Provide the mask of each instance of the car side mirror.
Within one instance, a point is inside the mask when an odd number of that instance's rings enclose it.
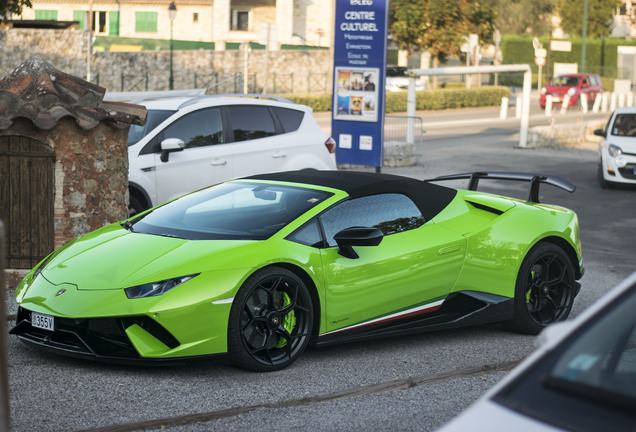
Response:
[[[352,246],[376,246],[380,244],[383,238],[383,233],[379,228],[365,227],[351,227],[342,230],[335,235],[334,238],[339,247],[338,253],[346,258],[355,259],[359,258],[359,256]]]
[[[598,129],[594,130],[593,134],[597,136],[605,138],[606,136],[606,131],[603,129]]]
[[[169,153],[184,150],[185,146],[185,142],[178,138],[167,138],[161,142],[161,156],[160,158],[162,162],[167,162],[169,159]]]

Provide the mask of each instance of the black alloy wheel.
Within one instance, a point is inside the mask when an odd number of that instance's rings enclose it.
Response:
[[[232,363],[243,368],[256,371],[271,371],[283,369],[295,361],[308,345],[311,336],[313,324],[313,305],[310,293],[301,279],[291,271],[277,267],[267,267],[256,272],[247,280],[236,296],[231,309],[228,327],[228,350]]]
[[[551,243],[539,243],[528,253],[521,266],[517,279],[515,297],[515,315],[513,321],[513,325],[518,332],[529,334],[537,334],[549,324],[565,320],[569,315],[577,290],[574,267],[571,260],[561,248]]]

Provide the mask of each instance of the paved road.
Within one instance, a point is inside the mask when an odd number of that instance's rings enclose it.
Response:
[[[25,346],[10,337],[9,347],[11,412],[13,429],[17,431],[77,430],[104,427],[108,430],[138,430],[163,424],[171,431],[246,430],[299,430],[334,431],[338,430],[369,431],[384,430],[433,431],[454,416],[505,375],[512,362],[523,358],[532,351],[534,338],[511,333],[501,326],[495,325],[373,341],[311,350],[287,370],[266,374],[249,373],[232,368],[221,360],[195,363],[185,367],[150,369],[97,364],[45,354]],[[517,149],[518,135],[493,123],[480,132],[453,130],[453,134],[441,133],[419,146],[420,162],[414,167],[382,170],[420,178],[428,178],[447,173],[480,170],[520,170],[562,175],[579,185],[574,195],[547,186],[541,189],[541,200],[567,206],[577,211],[580,219],[586,271],[573,311],[575,316],[635,269],[636,247],[630,234],[636,230],[636,189],[600,190],[595,179],[596,154],[592,149]],[[490,191],[525,197],[525,188],[519,184],[494,182],[488,187]],[[154,419],[166,419],[157,423],[144,423]],[[453,112],[455,118],[465,114]]]

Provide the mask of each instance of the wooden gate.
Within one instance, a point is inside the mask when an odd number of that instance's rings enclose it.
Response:
[[[53,222],[54,192],[54,169],[55,159],[54,150],[45,144],[31,138],[16,136],[0,136],[0,219],[4,220],[6,237],[6,268],[31,268],[52,251],[54,246],[54,226]]]

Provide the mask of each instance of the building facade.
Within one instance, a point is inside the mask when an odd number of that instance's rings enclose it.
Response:
[[[618,8],[614,17],[613,26],[611,36],[621,38],[632,39],[636,37],[636,26],[634,25],[636,22],[636,2],[632,2],[631,0],[623,0],[623,4]]]
[[[77,21],[80,29],[86,29],[91,22],[94,34],[138,38],[171,39],[184,40],[214,42],[216,50],[225,50],[227,42],[270,42],[270,47],[276,49],[282,44],[321,46],[327,47],[331,44],[333,28],[333,0],[173,0],[177,9],[176,15],[172,21],[168,10],[171,0],[32,0],[33,8],[24,8],[21,16],[11,18],[44,20]]]

